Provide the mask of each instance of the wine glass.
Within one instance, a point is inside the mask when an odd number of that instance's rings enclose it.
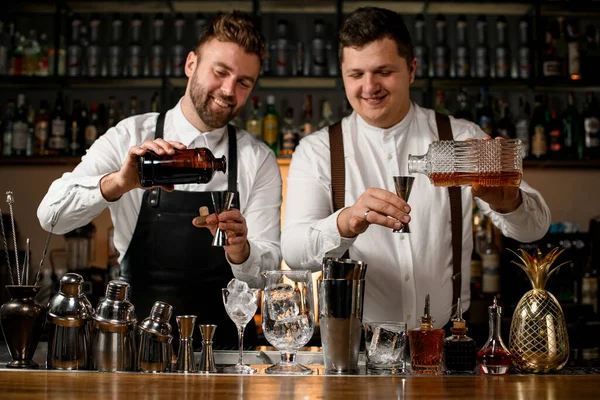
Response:
[[[227,313],[238,329],[239,357],[237,365],[224,368],[223,372],[227,373],[246,374],[253,374],[258,371],[243,363],[243,341],[244,331],[247,324],[254,316],[258,307],[261,289],[236,290],[232,290],[224,288],[222,291],[223,300],[225,307]]]
[[[281,354],[281,361],[265,370],[266,374],[301,375],[312,374],[312,370],[296,362],[296,352],[310,340],[314,331],[314,312],[312,278],[310,271],[300,271],[278,270],[265,273],[266,281],[262,309],[262,323],[264,334],[269,343],[278,349]]]

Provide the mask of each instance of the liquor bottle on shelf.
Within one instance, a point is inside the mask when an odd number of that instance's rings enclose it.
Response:
[[[469,121],[473,121],[473,116],[469,107],[468,94],[466,88],[461,88],[458,93],[456,99],[459,105],[459,109],[454,113],[454,117],[457,118],[464,119]]]
[[[494,241],[494,227],[490,219],[487,219],[486,232],[486,241],[483,248],[481,249],[482,267],[483,271],[482,280],[482,291],[486,296],[495,295],[500,292],[500,258],[499,253]]]
[[[487,42],[488,28],[486,16],[479,16],[476,21],[477,35],[477,45],[475,51],[475,77],[480,78],[487,78],[490,74],[490,70],[489,51],[487,46],[488,40]]]
[[[526,158],[529,157],[530,149],[530,131],[529,127],[530,117],[530,110],[529,103],[525,100],[524,96],[519,96],[519,112],[516,119],[515,124],[515,135],[517,139],[521,140],[522,144],[522,158]]]
[[[493,132],[494,121],[493,117],[493,113],[492,109],[490,105],[489,95],[487,87],[483,86],[480,89],[479,100],[476,106],[476,121],[479,126],[486,135],[491,136]]]
[[[460,15],[456,25],[457,43],[455,59],[455,75],[459,78],[465,78],[470,77],[471,57],[468,42],[468,25],[466,15]]]
[[[571,21],[566,24],[567,40],[567,75],[572,80],[582,80],[581,67],[581,40],[580,36],[577,32],[573,22]]]
[[[498,306],[496,298],[494,298],[492,306],[488,307],[489,319],[489,336],[485,344],[476,356],[479,367],[482,374],[500,375],[508,373],[512,360],[512,356],[501,338],[501,319],[502,307]]]
[[[288,23],[284,20],[280,20],[277,22],[276,33],[276,38],[273,44],[273,50],[274,66],[273,71],[276,76],[287,76],[291,75],[291,66],[292,66],[290,54],[290,46],[288,36]]]
[[[130,99],[128,115],[128,117],[130,117],[138,114],[138,103],[137,96],[131,96]]]
[[[80,33],[82,21],[79,15],[75,14],[71,20],[70,40],[67,49],[67,75],[71,77],[77,77],[82,75],[82,68],[83,54],[80,39]]]
[[[310,74],[310,58],[307,54],[305,46],[302,41],[297,41],[295,49],[294,63],[294,67],[293,72],[294,76],[305,76]]]
[[[561,61],[558,56],[557,50],[555,45],[555,41],[552,34],[552,31],[548,29],[545,34],[545,43],[542,58],[542,76],[546,77],[550,77],[559,76],[562,74],[562,65]]]
[[[144,58],[142,46],[140,42],[141,38],[142,18],[140,14],[134,14],[130,24],[131,41],[127,49],[127,75],[131,77],[138,77],[142,76],[144,68]]]
[[[67,52],[66,47],[65,36],[59,33],[59,48],[57,49],[54,47],[50,47],[48,51],[48,74],[51,76],[66,76],[67,58]]]
[[[495,133],[495,137],[502,137],[506,139],[515,138],[515,126],[512,121],[510,115],[509,106],[508,102],[498,97],[497,105],[499,110],[500,117],[496,125]]]
[[[110,128],[115,126],[120,120],[117,111],[117,107],[116,98],[113,96],[109,96],[109,99],[107,113],[107,128]]]
[[[41,100],[39,110],[35,121],[34,132],[34,147],[33,154],[39,156],[45,156],[48,154],[47,151],[48,140],[50,131],[50,119],[48,102],[45,100]]]
[[[595,75],[600,68],[600,59],[599,32],[594,24],[588,24],[585,30],[585,46],[584,56],[581,62],[582,76],[587,77],[595,76]]]
[[[207,23],[207,19],[205,15],[202,13],[197,13],[195,17],[194,25],[195,33],[195,37],[194,35],[192,46],[196,47],[195,46],[198,42],[200,38],[202,32]]]
[[[438,15],[435,21],[436,43],[434,50],[433,63],[434,61],[434,76],[438,78],[445,78],[449,77],[449,68],[450,64],[449,59],[449,49],[447,43],[446,20],[443,15]]]
[[[164,20],[163,14],[159,13],[155,15],[153,20],[152,33],[153,42],[151,46],[150,59],[150,74],[154,77],[160,77],[164,75],[165,71],[165,52],[163,42]]]
[[[567,158],[572,159],[582,160],[584,157],[585,139],[582,135],[581,120],[579,113],[575,105],[574,94],[571,90],[567,97],[567,107],[562,116],[563,128],[565,139],[564,144]]]
[[[85,149],[89,149],[99,136],[99,119],[98,110],[99,108],[98,103],[93,102],[90,106],[90,117],[88,122],[84,129],[85,145]]]
[[[63,155],[67,153],[67,116],[64,105],[62,92],[59,92],[52,112],[50,118],[50,136],[48,142],[48,154],[53,156],[58,155]]]
[[[450,113],[446,106],[445,101],[445,92],[442,90],[438,90],[436,93],[436,98],[435,103],[434,110],[441,114],[445,115],[449,115]]]
[[[85,50],[86,54],[86,66],[87,76],[96,77],[106,74],[106,70],[104,70],[104,61],[101,47],[99,41],[100,40],[101,20],[97,14],[91,17],[89,30],[90,34],[89,39],[89,44]]]
[[[111,23],[111,39],[108,48],[108,75],[112,77],[119,77],[123,75],[123,50],[122,43],[123,21],[119,14],[114,14]]]
[[[12,148],[13,122],[15,115],[15,104],[14,100],[9,100],[6,106],[5,112],[2,124],[2,156],[10,156],[12,153]]]
[[[29,33],[24,49],[23,56],[23,75],[30,76],[34,76],[38,75],[40,66],[40,55],[41,51],[39,43],[37,40],[37,35],[36,30],[32,29]]]
[[[508,34],[507,30],[508,24],[506,17],[500,15],[496,22],[496,27],[497,43],[495,51],[495,74],[496,78],[506,78],[510,77],[510,69],[511,63],[510,56],[510,52],[508,44]]]
[[[419,328],[409,330],[408,334],[410,345],[410,353],[412,370],[413,374],[428,374],[437,375],[441,373],[442,359],[445,333],[443,329],[437,329],[433,328],[433,320],[430,314],[430,297],[428,293],[425,301],[424,314],[421,319]]]
[[[23,72],[23,57],[25,42],[25,37],[21,35],[17,32],[15,32],[14,36],[14,45],[9,57],[9,75],[14,76],[21,76]]]
[[[474,373],[476,366],[476,358],[477,348],[474,340],[466,335],[467,331],[466,323],[462,316],[463,313],[461,300],[459,296],[458,300],[456,317],[452,320],[453,324],[451,330],[452,335],[444,338],[444,366],[448,374]]]
[[[321,119],[318,124],[318,128],[321,129],[325,127],[327,127],[331,125],[336,122],[333,119],[333,112],[330,104],[329,101],[325,100],[322,105],[322,108]]]
[[[20,156],[26,156],[27,142],[29,130],[29,126],[27,116],[27,108],[25,95],[21,93],[17,95],[17,107],[12,126],[13,131],[12,134],[12,148],[11,155]]]
[[[143,156],[138,157],[138,173],[141,187],[149,187],[161,185],[176,184],[187,184],[191,183],[204,184],[210,182],[216,171],[227,172],[226,157],[216,158],[208,148],[194,148],[196,149],[176,150],[174,155],[158,155],[148,150]]]
[[[565,33],[565,21],[564,17],[558,17],[555,26],[556,26],[555,31],[556,38],[555,43],[557,55],[561,67],[559,75],[562,76],[566,76],[568,71],[568,48],[567,41]]]
[[[541,95],[535,95],[535,105],[530,125],[531,133],[530,145],[531,152],[531,156],[536,159],[542,159],[546,157],[548,152],[547,125],[547,120],[545,106]]]
[[[34,125],[36,118],[36,113],[35,109],[32,104],[29,104],[27,111],[28,132],[27,136],[26,149],[26,156],[33,156],[35,135],[34,137]]]
[[[246,122],[246,130],[253,136],[258,139],[262,141],[263,137],[263,119],[260,113],[260,104],[258,95],[252,98],[252,107],[251,111],[250,116]]]
[[[10,38],[9,34],[5,31],[4,27],[4,23],[0,20],[0,76],[8,75],[8,65],[9,61],[8,57]]]
[[[50,47],[47,34],[43,31],[40,35],[39,46],[40,46],[39,67],[37,74],[39,76],[49,76],[49,52]]]
[[[532,64],[532,58],[530,28],[530,22],[527,16],[522,16],[519,22],[519,39],[518,62],[518,76],[522,79],[527,79],[531,78]]]
[[[267,105],[263,121],[263,139],[266,144],[274,151],[277,156],[278,153],[278,145],[279,121],[278,115],[275,108],[275,95],[267,95]]]
[[[184,68],[187,54],[186,53],[186,47],[184,44],[184,38],[185,20],[183,14],[177,14],[175,18],[174,27],[174,44],[171,49],[170,65],[171,71],[171,76],[180,77],[184,76]]]
[[[593,92],[588,92],[587,97],[587,105],[582,114],[585,139],[585,147],[584,151],[586,159],[600,159],[600,109]]]
[[[313,128],[312,105],[312,95],[308,94],[305,96],[305,100],[303,108],[303,119],[301,124],[300,133],[300,140],[313,132]]]
[[[85,126],[82,126],[81,121],[82,105],[80,100],[77,99],[73,101],[72,114],[70,119],[69,130],[69,154],[72,156],[77,156],[82,154],[85,145],[84,134],[83,130]]]
[[[549,149],[549,157],[553,159],[561,159],[565,158],[564,136],[563,125],[561,120],[558,115],[558,112],[556,108],[552,108],[550,114],[550,119],[548,125]]]
[[[158,92],[154,92],[150,102],[151,105],[150,110],[152,112],[159,112],[160,110],[160,103],[159,94]]]
[[[293,108],[288,107],[285,111],[283,122],[281,129],[280,149],[279,154],[280,157],[290,158],[292,155],[298,143],[298,134],[294,123]]]
[[[325,22],[319,19],[314,22],[314,36],[311,42],[311,63],[310,74],[313,76],[325,76],[328,72],[328,63],[324,37],[325,33]]]
[[[424,14],[419,14],[416,18],[414,26],[415,39],[414,44],[414,55],[417,59],[417,63],[415,73],[415,78],[425,78],[429,76],[429,62],[428,49],[425,40],[425,28],[426,26]]]

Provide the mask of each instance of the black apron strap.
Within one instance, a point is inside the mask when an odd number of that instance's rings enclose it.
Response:
[[[333,207],[335,213],[336,212],[345,206],[345,160],[342,131],[341,126],[341,121],[339,121],[329,126],[329,132],[331,165],[331,183]],[[349,258],[349,250],[347,250],[341,258]]]
[[[164,125],[166,113],[160,113],[157,119],[156,125],[155,128],[155,139],[162,138],[164,137]]]
[[[229,124],[227,125],[228,133],[228,141],[229,145],[228,156],[228,191],[233,192],[237,192],[237,179],[238,175],[237,164],[237,142],[236,129],[233,125]]]
[[[456,305],[455,301],[461,296],[461,283],[462,279],[461,274],[462,250],[462,224],[463,226],[462,210],[461,191],[460,187],[455,186],[448,188],[451,212],[452,248],[453,276],[453,288],[452,301],[454,314]],[[436,112],[436,122],[438,130],[439,140],[453,140],[453,136],[450,123],[448,116]]]

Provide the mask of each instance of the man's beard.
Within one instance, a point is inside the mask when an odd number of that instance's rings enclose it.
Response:
[[[216,129],[224,126],[230,121],[239,113],[240,109],[236,107],[234,96],[226,96],[222,94],[211,93],[210,95],[204,86],[199,83],[196,74],[194,74],[190,90],[190,97],[198,115],[205,125],[213,129]],[[233,105],[231,107],[223,108],[216,112],[210,108],[211,96]]]

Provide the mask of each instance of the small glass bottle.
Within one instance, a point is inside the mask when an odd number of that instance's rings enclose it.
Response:
[[[463,314],[461,299],[458,299],[456,318],[453,321],[453,326],[451,329],[452,335],[444,339],[444,365],[447,373],[473,373],[476,366],[476,358],[477,348],[474,340],[466,335],[467,330],[465,321],[462,317],[462,312]]]
[[[175,150],[175,155],[158,155],[154,152],[148,151],[142,156],[138,157],[138,173],[141,187],[149,187],[161,185],[176,184],[186,184],[191,183],[204,184],[209,182],[216,171],[226,172],[226,160],[225,156],[216,159],[208,148],[195,148],[197,149]]]
[[[442,359],[445,333],[443,329],[434,329],[432,325],[433,320],[430,314],[430,297],[428,293],[426,297],[424,314],[421,318],[421,324],[420,328],[410,330],[408,334],[410,345],[412,372],[415,374],[428,374],[437,375],[441,373]]]
[[[477,363],[480,367],[481,373],[486,374],[499,375],[508,373],[512,360],[512,356],[501,338],[500,326],[501,328],[501,316],[502,308],[498,306],[496,298],[494,298],[493,305],[488,307],[489,317],[489,336],[487,342],[477,354]]]
[[[490,187],[495,186],[519,186],[522,176],[522,159],[521,155],[522,149],[521,141],[517,139],[509,139],[505,140],[437,141],[430,144],[427,154],[421,156],[409,155],[408,166],[409,173],[421,173],[427,175],[434,186],[444,186],[477,185]]]

